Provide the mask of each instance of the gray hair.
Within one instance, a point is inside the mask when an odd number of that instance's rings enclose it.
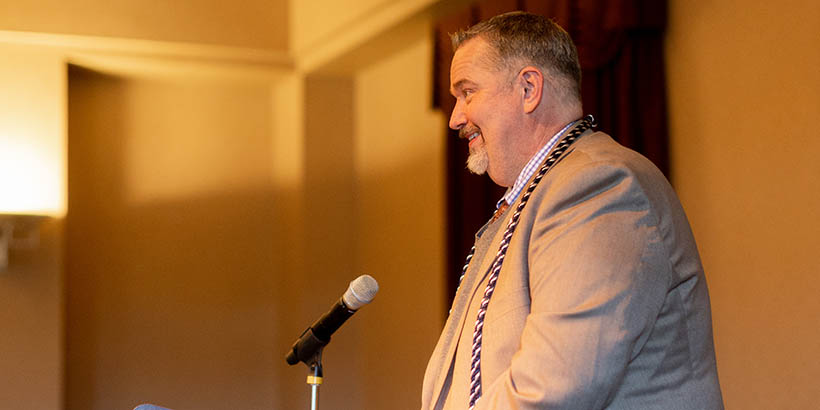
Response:
[[[481,22],[465,30],[461,30],[451,35],[454,52],[466,41],[478,37],[483,38],[496,54],[488,57],[490,64],[494,65],[496,69],[517,70],[528,64],[534,65],[543,71],[545,75],[550,75],[558,81],[557,86],[564,96],[576,100],[579,104],[581,100],[581,71],[576,48],[568,33],[553,21],[541,16],[524,12],[511,12],[496,16]]]

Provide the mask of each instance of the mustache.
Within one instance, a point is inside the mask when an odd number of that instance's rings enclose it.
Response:
[[[480,134],[481,132],[479,128],[477,127],[466,127],[459,130],[459,138],[465,139],[469,136],[477,132]]]

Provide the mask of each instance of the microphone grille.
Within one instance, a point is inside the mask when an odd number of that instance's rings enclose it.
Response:
[[[349,287],[343,296],[343,301],[348,308],[352,310],[357,310],[362,306],[371,302],[374,298],[379,289],[379,285],[375,279],[369,275],[365,274],[351,281]]]

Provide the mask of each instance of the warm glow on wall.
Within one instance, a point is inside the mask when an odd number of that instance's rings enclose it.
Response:
[[[66,176],[66,64],[60,57],[46,51],[24,50],[11,46],[1,46],[0,57],[4,62],[0,67],[0,214],[44,215],[62,217],[66,210],[65,180]]]
[[[0,130],[0,146],[0,213],[7,214],[30,214],[39,215],[62,216],[65,211],[65,202],[63,192],[63,161],[60,146],[54,147],[45,146],[37,143],[28,138],[5,134],[6,130]]]

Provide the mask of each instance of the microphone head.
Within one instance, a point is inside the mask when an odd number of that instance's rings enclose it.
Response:
[[[350,283],[349,287],[342,297],[344,303],[350,310],[357,310],[362,306],[371,302],[374,298],[379,289],[379,285],[375,279],[369,275],[364,274],[357,278]]]

